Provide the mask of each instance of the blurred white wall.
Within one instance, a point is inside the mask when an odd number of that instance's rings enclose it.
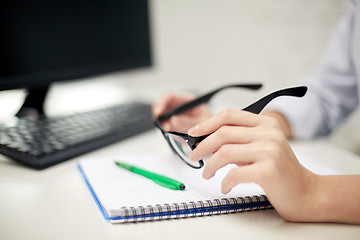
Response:
[[[196,89],[211,88],[227,82],[239,82],[259,81],[264,82],[266,87],[277,88],[297,83],[301,77],[315,69],[320,60],[332,29],[345,9],[346,1],[342,0],[202,0],[153,0],[151,2],[156,75],[158,84],[165,84],[170,88],[179,86],[188,89],[194,86]]]

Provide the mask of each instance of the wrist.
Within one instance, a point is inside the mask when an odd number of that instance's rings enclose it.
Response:
[[[357,183],[360,179],[360,176],[356,175],[325,175],[321,176],[318,176],[318,187],[316,204],[317,208],[316,212],[318,217],[315,221],[322,222],[332,222],[351,223],[360,224],[360,207],[357,203],[360,196],[360,191],[358,191],[358,187]]]
[[[328,200],[323,196],[321,186],[321,180],[322,182],[321,176],[316,174],[312,172],[307,169],[305,169],[306,174],[306,178],[305,182],[307,186],[303,192],[301,199],[299,203],[300,208],[299,209],[300,211],[296,222],[321,222],[324,216],[324,204]]]
[[[328,194],[325,193],[324,184],[324,176],[311,173],[312,175],[312,179],[310,183],[311,184],[310,189],[308,193],[308,203],[310,207],[308,213],[307,212],[308,217],[307,221],[312,222],[325,222],[328,217],[329,210],[331,203],[330,199]]]

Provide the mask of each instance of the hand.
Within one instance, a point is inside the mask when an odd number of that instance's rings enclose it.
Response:
[[[268,116],[258,115],[243,111],[237,110],[225,109],[220,113],[194,127],[188,131],[188,134],[194,136],[211,135],[201,142],[194,151],[190,155],[191,160],[197,161],[210,154],[213,154],[207,162],[203,171],[203,177],[208,180],[215,175],[216,171],[228,164],[232,163],[238,166],[231,170],[223,180],[222,185],[222,192],[226,194],[239,183],[254,182],[262,186],[269,200],[281,216],[290,221],[309,221],[315,212],[314,202],[317,193],[316,188],[317,176],[303,167],[298,161],[281,129],[280,125],[276,119]]]
[[[163,122],[162,128],[167,131],[174,131],[187,132],[189,128],[200,122],[205,120],[212,116],[211,112],[206,105],[203,104],[181,114],[176,115],[172,117],[168,120]],[[167,111],[183,104],[194,99],[194,96],[190,95],[182,94],[169,93],[165,93],[154,103],[153,108],[153,114],[156,118]]]
[[[290,124],[285,116],[280,112],[273,110],[268,110],[261,114],[264,115],[269,116],[275,118],[279,123],[282,130],[282,131],[287,138],[290,139],[293,137],[292,134]]]

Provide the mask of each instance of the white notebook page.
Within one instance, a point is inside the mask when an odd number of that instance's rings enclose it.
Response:
[[[263,190],[259,185],[252,183],[240,184],[233,188],[231,192],[225,195],[221,193],[221,182],[229,170],[235,167],[234,165],[229,165],[219,170],[213,178],[209,180],[205,180],[201,177],[202,173],[202,169],[193,169],[185,164],[176,156],[169,155],[165,156],[121,156],[111,159],[86,159],[79,162],[88,180],[99,200],[108,213],[110,217],[115,216],[123,206],[130,207],[146,206],[149,205],[180,203],[184,202],[199,201],[227,198],[233,198],[265,194]],[[147,170],[173,178],[184,183],[186,187],[183,191],[167,189],[142,176],[121,168],[114,164],[116,160],[128,163]],[[315,172],[321,174],[333,174],[335,172],[323,166],[302,158],[303,165]]]

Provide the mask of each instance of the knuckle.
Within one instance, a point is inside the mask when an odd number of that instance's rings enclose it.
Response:
[[[230,128],[229,126],[221,126],[217,131],[217,133],[218,137],[223,138],[229,137],[228,136],[230,132],[229,129],[230,131],[229,127]]]
[[[264,118],[268,127],[275,129],[279,129],[280,131],[281,127],[281,126],[279,122],[276,118],[268,116],[264,116]]]
[[[220,113],[220,114],[224,119],[228,119],[232,117],[235,111],[234,109],[228,108],[224,108]]]
[[[278,145],[282,145],[285,141],[286,143],[286,138],[282,132],[278,130],[274,129],[272,130],[271,130],[269,134],[270,136],[271,141],[277,144]]]
[[[231,157],[232,155],[232,150],[231,152],[232,148],[229,146],[231,145],[222,145],[218,150],[216,154],[221,158],[223,159],[227,159]]]
[[[270,164],[277,164],[280,160],[282,155],[283,149],[281,146],[276,143],[272,142],[268,142],[266,143],[262,143],[258,145],[257,144],[257,148],[258,158],[264,160],[263,163]]]
[[[280,145],[274,142],[270,142],[265,148],[266,155],[270,158],[272,162],[273,162],[279,159],[282,151],[282,149]]]
[[[261,130],[263,139],[266,139],[267,141],[275,143],[281,145],[288,141],[287,140],[285,136],[281,130],[275,127],[270,127],[266,126],[266,128]]]

